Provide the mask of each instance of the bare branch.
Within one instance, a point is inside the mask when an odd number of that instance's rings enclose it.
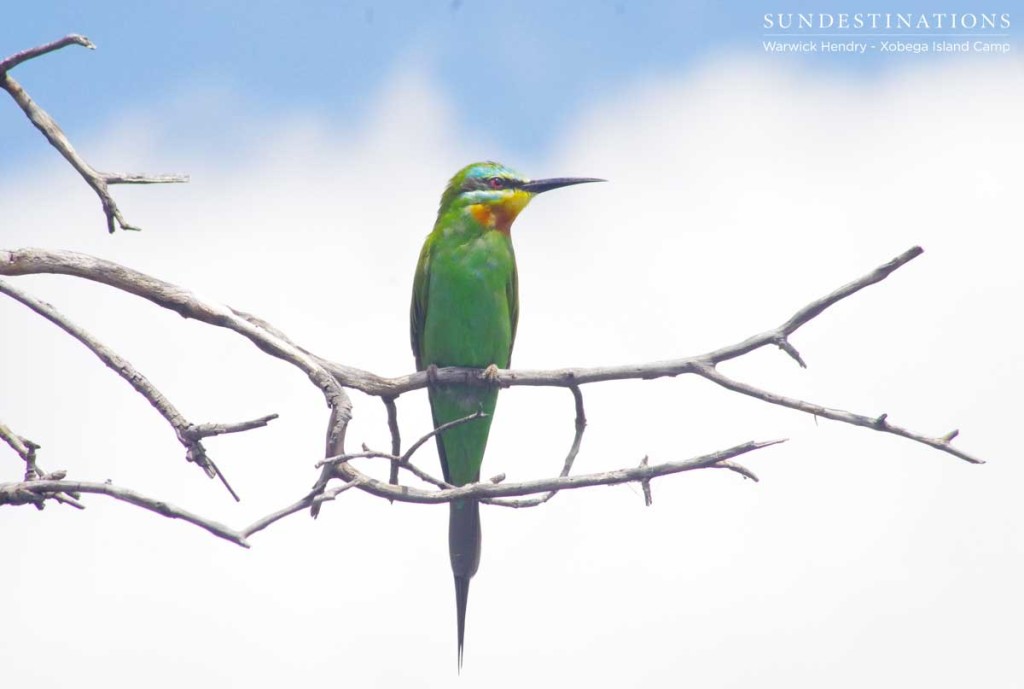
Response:
[[[923,247],[914,246],[862,277],[855,280],[812,302],[798,311],[784,324],[775,330],[765,334],[776,334],[786,337],[834,304],[866,287],[882,281],[896,270],[923,253]],[[733,358],[764,345],[755,341],[763,334],[747,341],[751,346],[747,349],[737,348],[735,353],[725,358]]]
[[[750,470],[744,466],[734,462],[728,461],[722,461],[708,468],[716,468],[727,469],[738,473],[744,477],[758,483],[759,481],[758,477]]]
[[[10,504],[15,505],[21,504],[53,494],[66,493],[93,493],[106,495],[173,519],[181,519],[200,527],[219,537],[247,548],[249,544],[243,535],[215,521],[207,519],[163,501],[150,498],[129,489],[118,487],[111,484],[68,480],[35,480],[16,483],[0,483],[0,505]]]
[[[77,34],[71,34],[60,39],[44,45],[22,51],[0,61],[0,73],[4,73],[26,61],[71,45],[79,45],[95,51],[96,47],[87,37]]]
[[[430,439],[450,429],[476,419],[487,416],[481,409],[474,413],[443,424],[437,427],[421,437],[401,456],[375,451],[363,446],[363,452],[331,456],[317,462],[316,468],[346,463],[354,459],[375,458],[381,458],[391,460],[392,468],[396,467],[408,470],[422,480],[433,485],[443,488],[452,488],[453,486],[434,477],[420,469],[411,463],[412,455]],[[397,481],[389,479],[389,484],[397,486]]]
[[[702,468],[726,469],[756,481],[754,473],[732,459],[740,455],[781,441],[749,443],[688,460],[651,465],[646,461],[634,468],[569,477],[586,425],[580,385],[608,380],[646,379],[692,373],[740,393],[816,415],[898,435],[923,443],[969,461],[979,461],[949,445],[956,432],[937,438],[922,436],[890,424],[885,416],[869,417],[829,409],[764,391],[725,377],[714,367],[719,363],[771,344],[780,348],[803,367],[803,359],[787,338],[795,331],[830,306],[865,287],[877,283],[922,252],[916,246],[881,267],[798,310],[786,323],[738,343],[694,357],[626,366],[546,371],[500,371],[486,380],[477,369],[450,368],[389,379],[320,358],[299,347],[271,325],[249,314],[204,301],[191,292],[114,263],[72,252],[38,250],[0,251],[0,275],[51,273],[71,275],[100,282],[137,295],[187,317],[232,330],[250,339],[258,348],[303,370],[324,394],[331,411],[321,477],[303,499],[252,524],[242,535],[248,535],[309,506],[315,517],[320,505],[351,486],[389,500],[436,504],[466,497],[514,508],[544,503],[558,490],[638,481],[645,490],[645,499],[650,503],[649,482],[655,477]],[[400,441],[394,399],[405,392],[426,386],[431,375],[434,381],[442,383],[518,385],[569,387],[576,403],[576,432],[560,477],[507,484],[502,479],[457,487],[447,485],[412,465],[408,458],[431,437],[454,424],[471,421],[475,414],[424,435],[399,457]],[[344,450],[345,433],[351,416],[351,403],[340,386],[351,387],[383,398],[388,411],[393,450],[391,454],[372,451],[347,455]],[[364,458],[384,458],[440,489],[427,490],[383,482],[365,474],[351,463]],[[341,478],[345,483],[339,488],[326,490],[331,478]],[[507,500],[519,496],[534,496],[524,500]]]
[[[345,454],[328,457],[317,462],[316,467],[329,467],[340,464],[347,463],[353,460],[376,458],[389,460],[392,464],[411,473],[422,481],[443,489],[452,488],[453,486],[433,476],[410,462],[403,462],[401,457],[397,457],[391,454],[370,449],[364,446],[363,452]],[[394,483],[389,481],[389,485],[399,485]]]
[[[257,520],[244,529],[236,531],[216,521],[207,519],[164,501],[151,498],[131,490],[110,484],[50,478],[11,483],[0,483],[0,505],[36,504],[49,497],[55,497],[63,493],[92,493],[103,494],[170,518],[181,519],[200,527],[219,537],[247,548],[249,537],[285,517],[333,499],[354,486],[373,494],[405,502],[437,504],[468,497],[487,499],[582,488],[597,485],[613,485],[630,482],[647,482],[656,477],[705,468],[734,468],[730,458],[785,441],[750,442],[727,449],[686,460],[600,473],[508,484],[493,481],[458,487],[449,487],[436,491],[425,491],[403,486],[393,486],[365,475],[344,463],[347,472],[356,474],[356,478],[340,486],[320,492],[312,491],[297,502]],[[381,453],[367,452],[357,456],[391,458]]]
[[[382,400],[385,406],[387,413],[388,426],[391,437],[391,454],[397,457],[401,452],[401,437],[397,419],[397,409],[395,398],[391,397],[383,397]],[[397,486],[400,464],[398,460],[393,460],[391,466],[389,478],[389,483]]]
[[[412,456],[422,445],[435,436],[443,433],[450,429],[476,419],[488,416],[485,412],[479,410],[471,414],[442,424],[420,438],[403,454],[399,461],[402,464],[408,463]]]
[[[166,174],[152,175],[133,173],[124,173],[104,172],[100,174],[108,185],[115,185],[119,184],[128,185],[173,184],[187,183],[190,182],[190,176],[179,174]],[[131,226],[123,226],[122,229],[131,230],[138,230],[142,228]]]
[[[240,499],[206,453],[200,439],[217,433],[236,432],[265,425],[274,415],[253,421],[233,424],[195,426],[187,420],[156,386],[129,362],[58,311],[54,307],[19,290],[5,281],[0,280],[0,293],[6,294],[56,325],[81,343],[98,357],[102,362],[125,380],[151,404],[172,427],[179,441],[185,448],[188,461],[196,463],[211,477],[218,477],[235,499]]]
[[[40,273],[56,273],[74,275],[104,283],[149,299],[186,317],[198,318],[212,324],[231,328],[247,336],[261,348],[276,356],[280,348],[269,347],[264,338],[271,338],[298,352],[320,370],[329,371],[340,384],[373,395],[392,397],[426,386],[428,375],[422,372],[389,379],[351,367],[339,365],[301,350],[275,330],[253,317],[203,303],[188,291],[110,262],[73,252],[31,250],[0,252],[0,274],[13,275]],[[535,371],[498,370],[492,378],[505,387],[518,385],[570,387],[610,380],[643,379],[690,374],[706,375],[718,363],[738,357],[767,345],[784,347],[790,334],[834,304],[868,286],[878,283],[924,251],[919,247],[913,247],[880,267],[801,308],[782,325],[740,342],[702,355],[672,360],[622,366]],[[495,383],[482,380],[478,369],[446,368],[434,371],[436,382],[475,385]],[[968,461],[976,461],[940,439],[929,438],[903,429],[889,431],[942,450]],[[841,415],[829,418],[879,430],[887,430],[883,425],[854,422],[855,415]],[[792,407],[815,406],[794,399]],[[240,322],[250,326],[250,332],[237,326]],[[334,450],[326,456],[345,454]],[[797,352],[795,359],[802,361]]]
[[[41,446],[34,442],[17,434],[2,422],[0,422],[0,439],[4,440],[22,459],[25,464],[24,481],[30,481],[39,479],[56,480],[63,479],[66,474],[65,469],[47,473],[38,466],[36,452]],[[56,493],[49,497],[59,502],[70,505],[79,509],[85,508],[77,499],[81,496],[75,493],[70,494]],[[45,497],[32,501],[39,510],[43,509]]]
[[[312,491],[298,501],[254,522],[239,533],[246,538],[266,528],[277,521],[314,505],[327,501],[334,500],[337,496],[351,488],[359,485],[360,481],[356,480],[331,489],[319,494]]]
[[[185,431],[186,437],[197,440],[218,435],[242,432],[266,426],[271,421],[279,418],[279,414],[273,413],[253,420],[233,423],[221,424],[209,423],[205,424],[193,425]]]
[[[188,290],[109,261],[74,252],[37,249],[26,249],[13,251],[0,250],[0,275],[19,275],[43,273],[71,275],[101,283],[141,297],[182,316],[235,331],[248,339],[262,351],[301,369],[324,395],[329,406],[338,411],[338,417],[332,421],[331,427],[336,431],[343,431],[351,417],[351,403],[340,383],[322,364],[321,360],[307,353],[275,329],[268,327],[261,321],[224,305],[205,301]]]
[[[640,481],[641,483],[646,506],[650,507],[653,503],[653,499],[649,480]],[[649,458],[645,455],[640,463],[640,467],[647,467],[649,464]]]
[[[292,364],[306,373],[317,387],[324,391],[331,390],[348,398],[337,385],[334,378],[317,360],[275,329],[268,327],[261,321],[224,305],[206,301],[188,290],[110,261],[79,253],[67,251],[38,249],[23,249],[14,251],[0,250],[0,274],[9,276],[44,273],[70,275],[101,283],[143,298],[182,316],[234,331],[244,336],[266,353]]]
[[[33,100],[19,83],[7,72],[22,62],[70,45],[76,44],[95,49],[94,45],[85,37],[73,34],[48,44],[20,52],[0,61],[0,88],[6,90],[34,125],[83,178],[99,197],[107,220],[108,231],[112,233],[116,230],[115,224],[125,230],[141,229],[127,223],[109,191],[109,184],[137,184],[182,183],[190,181],[188,175],[164,175],[152,176],[133,174],[99,172],[79,155],[55,120]]]
[[[830,408],[777,394],[737,381],[724,375],[716,368],[710,366],[699,369],[698,374],[727,389],[773,404],[790,408],[820,417],[896,435],[931,447],[973,464],[985,464],[984,460],[973,456],[953,446],[951,442],[958,434],[957,430],[940,437],[928,437],[889,423],[887,413],[873,417]]]
[[[348,424],[351,418],[351,404],[342,389],[338,388],[344,396],[339,404],[330,402],[331,409],[326,436],[326,446],[325,455],[329,456],[345,454],[344,445]],[[338,477],[350,482],[358,479],[353,470],[349,472],[347,463],[327,464],[322,467],[321,474],[313,486],[311,494],[316,495],[324,494],[327,485],[332,478]],[[322,502],[313,502],[310,506],[310,514],[315,520],[319,513]]]
[[[329,469],[335,466],[342,465],[340,471],[346,472],[351,468],[348,464],[352,459],[379,458],[388,459],[391,463],[393,478],[389,478],[389,485],[398,486],[397,478],[395,474],[397,469],[405,469],[423,481],[443,489],[455,487],[436,478],[411,463],[411,457],[419,448],[431,438],[452,428],[488,415],[481,410],[474,413],[446,423],[432,430],[420,438],[401,456],[375,451],[363,446],[363,452],[359,453],[343,454],[327,457],[316,464],[316,468],[325,467]],[[354,471],[355,478],[348,479],[350,483],[364,483],[364,476]],[[321,481],[317,485],[326,485],[322,476]]]
[[[284,346],[313,360],[316,366],[327,370],[343,385],[371,395],[394,397],[426,386],[429,378],[424,371],[393,378],[382,377],[359,369],[334,363],[303,351],[276,329],[255,317],[221,306],[206,303],[187,290],[109,261],[74,252],[37,249],[24,249],[13,251],[0,251],[0,275],[18,275],[48,273],[71,275],[99,282],[148,299],[185,317],[232,329],[246,336],[265,351],[279,357]],[[695,373],[700,365],[709,365],[737,357],[769,344],[776,345],[814,315],[863,287],[877,282],[921,252],[915,247],[881,268],[802,309],[781,326],[738,343],[702,355],[670,360],[620,366],[532,371],[497,370],[496,375],[497,384],[506,387],[522,385],[568,387],[611,380],[646,379]],[[436,371],[436,382],[475,385],[492,385],[492,381],[482,380],[478,369],[443,368]],[[275,346],[267,348],[271,340],[275,341]]]
[[[41,447],[32,441],[17,434],[2,422],[0,422],[0,438],[5,442],[20,456],[27,466],[26,472],[35,473],[35,450]]]
[[[784,347],[789,335],[834,304],[868,286],[878,283],[924,251],[919,247],[912,248],[864,276],[808,304],[780,326],[753,336],[741,342],[696,356],[647,363],[615,366],[545,370],[496,370],[492,380],[502,387],[523,386],[543,386],[568,387],[614,380],[651,379],[697,373],[700,365],[712,365],[744,355],[767,345]],[[344,385],[371,395],[397,395],[425,387],[428,381],[426,373],[418,372],[388,379],[353,367],[320,360]],[[439,383],[455,383],[467,385],[486,385],[494,383],[480,380],[480,370],[450,367],[436,370],[435,380]],[[793,359],[802,361],[798,353]]]
[[[564,462],[559,477],[565,477],[569,475],[576,457],[579,451],[584,431],[587,425],[583,402],[582,393],[578,386],[571,386],[570,390],[573,395],[575,407],[575,432],[572,444]],[[480,501],[490,504],[516,508],[523,508],[532,507],[548,502],[558,491],[551,491],[539,497],[524,499],[497,499]]]
[[[358,488],[374,495],[405,502],[437,504],[463,498],[489,499],[575,489],[598,485],[614,485],[631,482],[640,482],[662,476],[700,469],[711,468],[725,461],[749,452],[784,442],[783,440],[757,442],[753,441],[690,459],[647,466],[640,466],[606,472],[543,479],[514,483],[501,483],[483,482],[433,491],[422,490],[405,486],[393,486],[368,476],[346,463],[339,464],[358,479],[362,480]]]
[[[785,336],[781,336],[775,340],[775,344],[787,354],[802,368],[807,368],[807,365],[798,351]]]

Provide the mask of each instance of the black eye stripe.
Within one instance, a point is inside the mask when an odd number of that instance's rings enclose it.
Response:
[[[492,177],[468,179],[464,185],[463,191],[486,190],[514,189],[521,187],[523,182],[513,178],[497,176],[490,176]]]

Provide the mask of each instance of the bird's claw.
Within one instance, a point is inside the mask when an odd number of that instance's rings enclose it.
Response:
[[[427,375],[429,385],[433,385],[437,383],[438,373],[438,368],[435,364],[431,364],[426,367],[425,371]]]
[[[493,363],[486,367],[481,374],[482,379],[493,384],[498,384],[499,380],[499,368]]]

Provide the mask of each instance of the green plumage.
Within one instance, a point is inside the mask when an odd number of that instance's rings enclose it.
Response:
[[[436,223],[421,252],[414,282],[411,316],[411,338],[418,371],[431,366],[508,367],[518,318],[517,272],[510,235],[480,223],[469,208],[477,198],[461,193],[473,166],[458,173],[445,192]],[[429,391],[434,427],[482,411],[487,415],[452,428],[435,438],[445,480],[457,486],[478,481],[498,393],[497,388],[481,386],[433,385]],[[458,657],[461,664],[469,583],[479,564],[481,543],[479,505],[471,500],[459,500],[450,504],[449,551],[455,582],[457,609]],[[470,191],[476,191],[477,182],[469,180]]]
[[[455,366],[485,369],[490,366],[509,368],[519,314],[517,269],[510,234],[511,223],[537,192],[594,179],[561,179],[532,182],[497,163],[477,163],[462,169],[453,177],[443,195],[436,222],[421,251],[414,281],[410,319],[412,346],[418,370]],[[445,481],[457,486],[478,481],[498,393],[495,386],[432,384],[428,391],[435,427],[482,411],[487,415],[456,426],[435,436]],[[460,500],[450,503],[449,550],[456,590],[459,664],[461,668],[469,579],[476,573],[480,556],[479,504],[474,500]]]
[[[493,364],[501,369],[509,366],[518,312],[517,279],[515,261],[510,236],[483,228],[473,218],[455,213],[443,214],[424,247],[417,272],[413,318],[414,326],[413,340],[417,358],[417,368],[455,366],[485,368]],[[487,416],[455,427],[438,436],[446,480],[456,485],[477,481],[497,396],[497,389],[480,386],[431,386],[430,398],[436,426],[472,414],[482,407]]]

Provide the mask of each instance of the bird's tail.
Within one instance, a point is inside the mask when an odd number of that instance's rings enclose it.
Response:
[[[479,503],[475,500],[455,500],[450,505],[449,542],[450,557],[455,585],[457,612],[458,664],[460,671],[462,663],[466,614],[470,580],[478,569],[481,550],[481,531],[479,511]]]

